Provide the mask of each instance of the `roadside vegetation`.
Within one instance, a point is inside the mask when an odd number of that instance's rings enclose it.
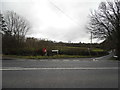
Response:
[[[2,56],[6,58],[5,59],[9,58],[10,59],[17,59],[15,58],[22,59],[59,59],[72,58],[90,58],[92,56],[87,56],[73,55],[61,55],[47,56],[25,56],[11,55],[4,55]]]
[[[43,40],[37,40],[39,41],[30,44],[31,43],[25,42],[23,43],[25,44],[23,48],[16,48],[18,49],[14,48],[14,49],[9,48],[5,49],[7,51],[4,51],[3,57],[7,57],[20,58],[35,59],[49,59],[54,58],[52,59],[61,58],[79,58],[96,57],[106,55],[108,54],[107,50],[101,49],[100,46],[99,48],[97,43],[97,47],[94,43],[92,47],[93,48],[87,48],[89,47],[89,44],[85,44],[84,48],[82,43],[79,43],[79,46],[75,46],[74,47],[75,43],[70,44],[72,43],[67,44],[69,43],[59,43],[55,42],[47,41],[44,40],[44,46],[42,46]],[[47,50],[47,55],[45,56],[42,51],[43,48],[46,48]],[[59,53],[57,54],[52,52],[52,50],[59,50]],[[35,39],[32,38],[32,40],[30,38],[30,41],[32,41]],[[38,42],[39,42],[40,45],[37,45]],[[34,45],[34,46],[31,45],[35,44]],[[87,45],[88,47],[86,47]]]
[[[3,14],[0,14],[1,20],[0,20],[2,24],[1,25],[2,29],[0,32],[1,35],[2,33],[2,51],[3,57],[10,57],[25,58],[38,59],[42,59],[47,58],[45,59],[52,58],[72,58],[89,57],[96,57],[106,55],[108,54],[106,47],[105,49],[102,43],[98,44],[98,43],[78,43],[71,43],[57,42],[43,39],[39,39],[32,37],[25,37],[27,32],[29,31],[31,26],[28,21],[21,16],[20,16],[16,13],[12,11],[9,11]],[[46,48],[46,51],[47,49],[46,56],[43,52],[43,48]],[[58,50],[58,53],[53,53],[52,50]]]

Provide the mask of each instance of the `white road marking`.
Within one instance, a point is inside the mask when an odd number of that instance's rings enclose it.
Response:
[[[50,61],[48,60],[38,60],[41,61]],[[37,60],[36,59],[36,61],[37,61]]]
[[[103,57],[94,58],[97,59],[101,59],[105,57],[104,55]]]
[[[65,61],[71,61],[69,60],[62,60]]]
[[[42,61],[82,61],[80,60],[39,60]]]
[[[81,61],[79,60],[72,60],[75,61]]]
[[[53,61],[61,61],[59,60],[50,60]]]
[[[8,71],[21,70],[111,70],[118,69],[118,67],[95,67],[97,68],[91,67],[81,67],[67,68],[30,68],[16,67],[3,67],[5,68],[0,68],[0,71]]]

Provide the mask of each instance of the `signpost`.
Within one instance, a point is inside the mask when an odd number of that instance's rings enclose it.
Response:
[[[58,56],[59,50],[52,50],[52,53],[56,53]]]

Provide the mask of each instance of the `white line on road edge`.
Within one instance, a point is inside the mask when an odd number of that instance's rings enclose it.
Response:
[[[13,67],[9,68],[4,68],[0,69],[1,72],[1,70],[4,71],[8,71],[21,70],[109,70],[118,69],[118,67],[99,67],[95,68],[89,67],[80,67],[76,68],[78,67],[74,68],[30,68],[16,67]]]

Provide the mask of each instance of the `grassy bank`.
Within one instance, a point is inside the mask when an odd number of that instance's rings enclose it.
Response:
[[[42,49],[38,49],[38,50],[34,48],[30,49],[20,49],[12,50],[12,55],[11,53],[5,54],[4,53],[3,58],[9,58],[7,59],[12,58],[16,58],[31,59],[51,59],[66,58],[85,58],[96,57],[100,56],[107,55],[107,51],[106,51],[102,49],[94,48],[90,49],[83,47],[74,47],[62,46],[64,47],[60,47],[48,48],[47,51],[48,56],[42,56]],[[59,54],[57,55],[53,54],[52,51],[54,49],[55,49],[59,50]]]
[[[60,55],[77,56],[75,55],[80,56],[102,56],[107,54],[109,53],[105,50],[97,48],[92,48],[80,47],[76,47],[62,46],[57,46],[53,47],[47,47],[47,52],[48,56],[52,56],[53,55],[52,50],[59,50],[59,53]],[[38,55],[42,56],[43,54],[41,46],[40,48],[24,48],[10,49],[6,49],[6,52],[8,53],[2,53],[6,55],[11,55],[26,56],[40,56]]]
[[[73,55],[60,55],[46,56],[24,56],[10,55],[3,55],[3,58],[13,58],[14,60],[14,58],[27,59],[57,59],[64,58],[62,59],[67,58],[89,58],[93,56],[87,56]]]

